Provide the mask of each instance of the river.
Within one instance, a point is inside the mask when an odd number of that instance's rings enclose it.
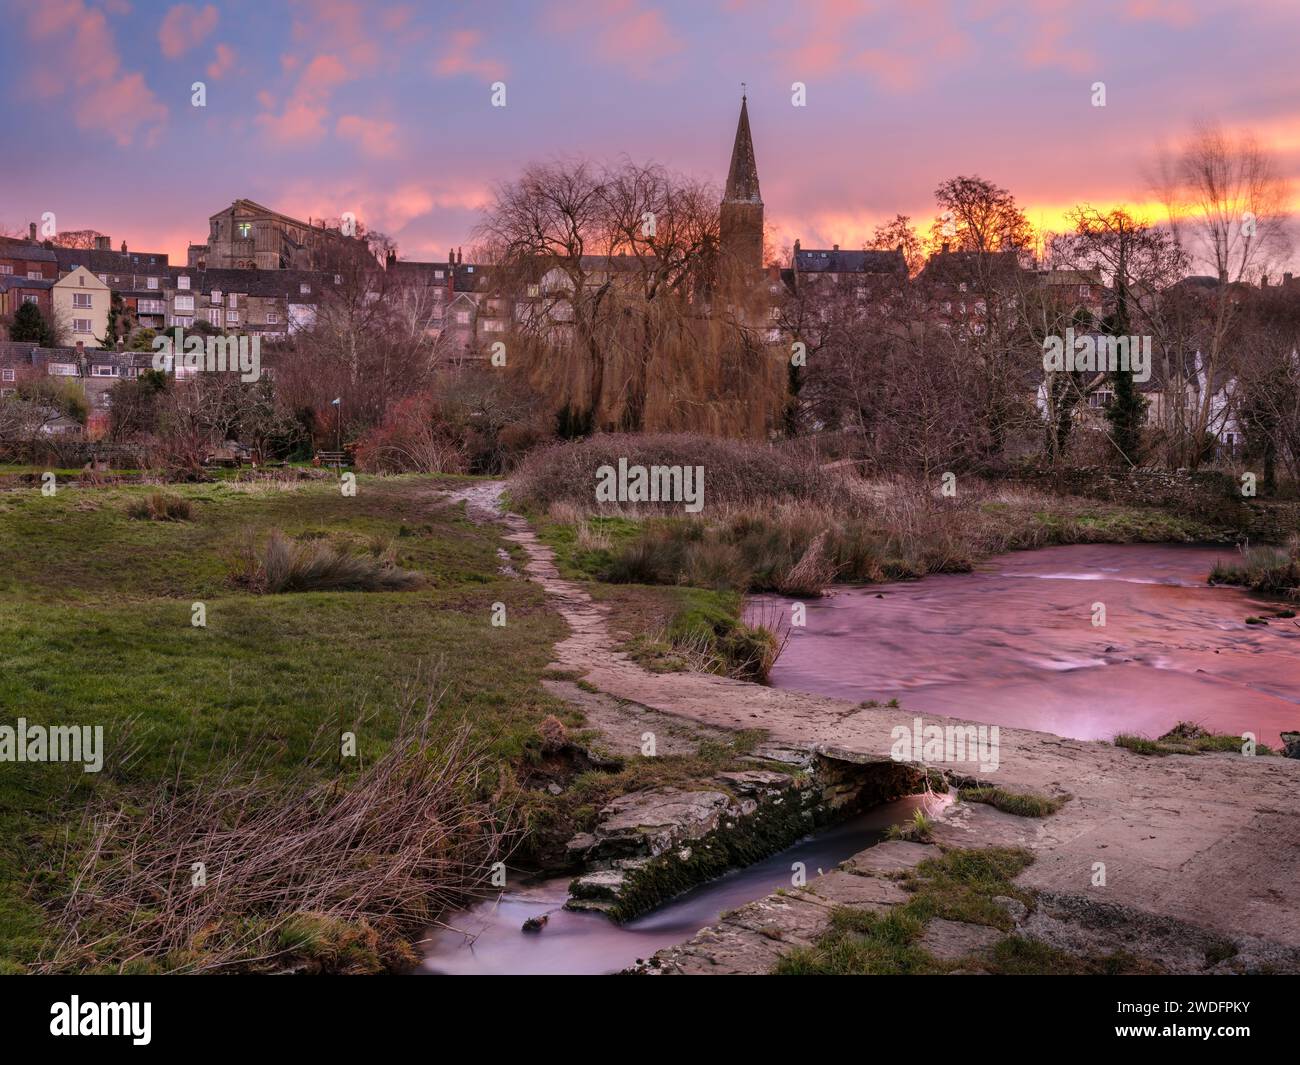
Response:
[[[918,581],[837,589],[822,600],[805,601],[806,625],[794,628],[770,679],[772,685],[857,701],[898,699],[903,708],[1084,739],[1109,739],[1122,732],[1158,736],[1180,721],[1194,721],[1216,733],[1253,732],[1261,743],[1279,744],[1279,731],[1300,728],[1300,621],[1271,618],[1267,626],[1246,625],[1245,618],[1277,611],[1281,605],[1235,588],[1207,586],[1206,579],[1215,560],[1235,557],[1233,548],[1172,545],[1071,545],[1012,553],[992,559],[969,574],[934,575]],[[774,597],[757,597],[754,606],[785,602]]]

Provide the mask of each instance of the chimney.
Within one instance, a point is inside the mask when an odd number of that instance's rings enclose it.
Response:
[[[119,337],[116,342],[116,350],[120,352],[124,351],[126,342],[124,338]]]
[[[448,265],[453,265],[455,261],[454,251],[449,248],[448,257]]]
[[[124,240],[121,244],[121,254],[126,255],[128,251],[127,242]]]
[[[941,254],[945,255],[949,254],[950,248],[950,242],[944,241],[941,246]]]
[[[839,251],[839,245],[834,243],[832,249],[835,253]]]
[[[1293,274],[1289,272],[1283,274],[1283,285],[1289,286],[1292,282]]]
[[[460,245],[457,248],[457,256],[456,261],[458,265],[462,264],[463,260],[463,255]]]
[[[1262,274],[1260,285],[1261,289],[1267,289],[1269,286],[1269,278],[1267,274]]]
[[[29,225],[29,239],[32,243],[36,241],[36,223],[32,221]]]

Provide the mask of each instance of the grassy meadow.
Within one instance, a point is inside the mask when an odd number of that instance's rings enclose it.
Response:
[[[51,498],[34,489],[0,493],[0,541],[6,545],[0,579],[1,721],[104,726],[106,764],[98,775],[67,764],[0,764],[0,965],[21,971],[39,963],[49,950],[52,927],[90,834],[81,819],[87,807],[141,809],[164,785],[182,792],[232,767],[273,787],[310,776],[342,778],[374,762],[393,740],[406,692],[436,688],[435,731],[449,732],[465,721],[492,764],[524,763],[541,749],[536,725],[551,712],[578,724],[538,683],[563,627],[534,584],[500,577],[496,531],[472,525],[461,508],[438,507],[427,478],[362,479],[355,497],[344,497],[332,479],[271,484],[219,483],[165,488],[166,495],[186,501],[190,520],[150,520],[140,503],[154,488],[62,488]],[[378,545],[419,583],[405,590],[261,594],[232,581],[233,559],[250,538],[265,541],[273,529],[304,544],[323,541],[363,558]],[[356,734],[356,759],[328,757],[348,729]],[[76,960],[80,969],[113,964],[112,950]],[[508,624],[490,625],[492,603],[508,603]],[[206,607],[206,627],[190,624],[195,602]]]

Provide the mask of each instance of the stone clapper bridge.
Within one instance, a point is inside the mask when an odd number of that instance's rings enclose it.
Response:
[[[1018,933],[1077,954],[1099,956],[1122,950],[1176,972],[1300,972],[1300,760],[1220,754],[1142,756],[1108,743],[1075,740],[1035,731],[1002,727],[997,772],[983,775],[972,762],[963,781],[980,779],[1008,791],[1071,798],[1051,817],[1017,817],[976,802],[950,804],[934,821],[932,841],[942,847],[1022,847],[1035,859],[1016,879],[1017,886],[1037,893],[1033,913],[1009,900]],[[471,520],[501,522],[507,538],[527,552],[526,576],[541,585],[572,631],[557,647],[555,669],[581,675],[586,686],[547,681],[554,692],[581,704],[590,724],[610,737],[625,734],[764,729],[769,741],[756,752],[755,765],[830,763],[865,773],[896,771],[891,733],[896,725],[912,729],[914,713],[761,686],[705,673],[650,673],[613,647],[602,610],[578,583],[561,578],[549,550],[522,517],[502,511],[502,482],[481,482],[445,496],[449,503],[465,502]],[[820,877],[810,872],[806,890],[780,892],[742,907],[685,943],[658,953],[645,968],[662,973],[767,973],[784,952],[814,942],[829,926],[832,907],[844,905],[883,911],[908,899],[894,877],[938,851],[930,845],[894,841],[879,843]],[[921,944],[939,958],[967,957],[1001,935],[988,928],[934,919]],[[705,799],[719,792],[684,792],[662,795],[666,821],[654,854],[683,844],[671,821],[685,812],[711,831],[728,815]],[[613,842],[637,819],[634,808],[615,802],[596,833]],[[778,774],[757,769],[726,781],[740,794],[759,794]],[[1094,864],[1105,864],[1105,886],[1093,886]],[[926,724],[963,724],[957,720],[926,714]],[[596,839],[571,843],[592,853]]]

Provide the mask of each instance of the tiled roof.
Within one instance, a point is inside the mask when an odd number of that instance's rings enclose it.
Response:
[[[34,279],[16,275],[0,275],[0,289],[8,290],[25,289],[51,289],[55,283],[52,279]]]
[[[57,262],[54,250],[45,248],[39,245],[19,243],[0,243],[0,258],[18,259],[36,262]]]
[[[795,255],[796,268],[801,272],[907,274],[906,260],[900,251],[863,251],[832,249],[800,249]]]
[[[130,273],[165,272],[168,266],[168,257],[167,253],[127,251],[124,255],[121,251],[89,249],[56,248],[52,251],[61,269],[70,270],[78,266],[84,266],[92,272],[117,274]]]

